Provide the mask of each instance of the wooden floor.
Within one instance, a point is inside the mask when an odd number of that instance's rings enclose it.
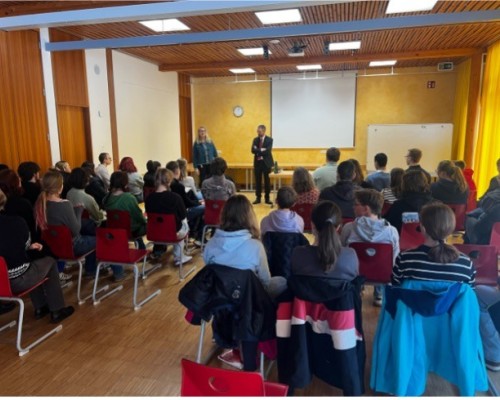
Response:
[[[180,392],[180,358],[195,359],[199,328],[188,324],[184,319],[185,310],[177,300],[178,293],[183,284],[179,282],[177,268],[173,267],[172,255],[170,250],[163,262],[166,266],[140,283],[140,296],[160,288],[163,292],[138,311],[134,311],[132,305],[133,280],[131,274],[124,283],[124,289],[95,307],[89,302],[79,307],[76,302],[76,285],[64,290],[66,301],[76,307],[75,314],[63,322],[63,330],[33,349],[23,357],[19,357],[15,347],[15,329],[0,332],[0,395],[5,396],[178,396]],[[371,348],[379,310],[371,304],[371,288],[367,288],[364,296],[363,315],[367,353],[366,378],[366,395],[374,396],[368,385],[371,357]],[[27,301],[25,328],[25,342],[52,327],[47,318],[35,322],[31,304]],[[308,388],[296,391],[295,395],[310,396],[341,396],[342,392],[315,378]],[[459,393],[453,386],[438,377],[429,376],[426,395],[441,396],[455,396]],[[269,206],[259,205],[254,207],[260,219],[270,211]],[[15,312],[0,316],[0,327],[15,317]],[[208,331],[205,338],[205,354],[211,347],[211,335]],[[198,271],[203,264],[198,250],[194,258]],[[490,374],[500,388],[500,373]],[[276,380],[276,367],[269,374],[269,380]],[[215,356],[209,364],[216,366],[221,366]],[[92,281],[85,280],[85,290],[90,290]]]

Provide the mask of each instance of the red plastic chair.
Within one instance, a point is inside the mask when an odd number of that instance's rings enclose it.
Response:
[[[220,224],[220,215],[223,208],[226,202],[227,201],[221,200],[205,200],[204,222],[205,224],[203,228],[202,235],[202,244],[201,249],[203,250],[206,242],[205,238],[207,229],[212,228],[218,228]]]
[[[48,246],[53,254],[60,260],[70,265],[74,264],[78,264],[79,268],[77,291],[77,299],[80,306],[82,304],[93,296],[91,293],[83,299],[81,296],[81,287],[83,271],[83,264],[87,255],[91,254],[94,250],[88,252],[78,257],[74,255],[71,231],[67,226],[61,225],[48,225],[47,229],[42,231],[42,239]],[[109,285],[105,285],[100,291],[105,291],[109,289]]]
[[[470,190],[469,195],[467,201],[467,211],[471,211],[477,208],[477,190]]]
[[[287,385],[277,383],[265,382],[260,373],[252,372],[235,371],[211,367],[200,364],[182,358],[181,363],[182,371],[181,396],[215,396],[219,397],[254,396],[262,397],[263,396],[282,397],[287,395],[288,387]]]
[[[495,246],[497,250],[497,254],[500,255],[500,222],[496,222],[493,226],[490,239],[490,245],[491,245]]]
[[[188,234],[181,238],[177,238],[177,234],[175,216],[172,214],[168,214],[148,213],[147,224],[147,232],[148,246],[156,244],[161,245],[167,245],[180,246],[180,243],[187,240]],[[181,282],[191,273],[197,268],[194,265],[188,272],[183,272],[182,256],[181,258],[179,268],[179,278]],[[153,271],[161,266],[156,265],[146,272],[143,271],[143,277]]]
[[[156,191],[156,189],[155,187],[145,186],[143,188],[143,201],[145,202],[147,197],[152,193]]]
[[[359,261],[359,274],[365,277],[368,283],[388,283],[391,281],[391,277],[393,264],[393,248],[391,244],[385,243],[353,242],[348,245],[355,250]]]
[[[415,248],[423,244],[425,240],[425,238],[420,229],[420,224],[417,222],[412,222],[410,223],[403,223],[402,226],[400,236],[400,250],[402,251]]]
[[[127,233],[128,241],[133,241],[137,249],[138,246],[137,241],[140,237],[133,237],[131,230],[131,219],[129,211],[121,210],[110,209],[106,211],[107,218],[106,223],[106,227],[110,228],[119,229],[124,229]]]
[[[21,293],[14,294],[11,289],[7,265],[3,257],[0,257],[0,301],[16,301],[19,305],[19,313],[17,322],[14,320],[0,328],[1,331],[18,324],[16,343],[16,346],[20,356],[24,356],[26,354],[34,347],[49,337],[62,329],[62,325],[59,325],[36,340],[26,347],[22,347],[22,335],[24,315],[25,306],[22,297],[28,294],[49,279],[45,278],[32,287]]]
[[[290,210],[294,211],[303,218],[304,224],[304,231],[307,232],[311,232],[312,230],[312,223],[311,216],[312,210],[315,205],[316,204],[301,203],[303,204],[296,204],[290,208],[292,209]]]
[[[455,247],[461,252],[469,256],[473,263],[476,270],[476,284],[492,286],[497,286],[498,282],[498,267],[497,250],[495,246],[487,245],[463,244],[456,244]]]
[[[96,275],[94,283],[93,297],[94,305],[99,304],[101,300],[123,288],[121,284],[98,299],[96,294],[100,291],[97,288],[100,270],[102,266],[112,265],[132,266],[134,270],[134,285],[133,302],[134,310],[140,309],[143,305],[161,292],[160,288],[140,302],[137,301],[139,270],[137,263],[143,260],[143,270],[146,261],[146,257],[150,251],[142,249],[129,249],[127,232],[123,229],[101,228],[97,228],[96,233],[97,242],[96,245],[96,255],[99,262],[97,266]]]
[[[455,215],[456,221],[455,231],[464,231],[465,229],[466,206],[466,204],[445,204],[447,205],[452,209]]]

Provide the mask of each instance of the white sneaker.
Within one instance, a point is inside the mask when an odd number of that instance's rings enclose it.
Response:
[[[244,366],[242,360],[241,361],[241,356],[239,351],[235,349],[230,349],[225,351],[220,355],[218,357],[219,360],[226,364],[238,369],[242,370]]]
[[[59,272],[59,277],[60,281],[64,281],[71,280],[72,276],[71,274],[67,274],[63,272]]]
[[[182,257],[182,262],[183,264],[188,262],[192,260],[193,257],[192,256],[188,256],[183,254]],[[181,260],[175,260],[175,265],[179,265],[181,264]]]

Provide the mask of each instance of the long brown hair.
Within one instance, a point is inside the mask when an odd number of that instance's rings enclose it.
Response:
[[[313,208],[311,216],[312,221],[318,233],[318,256],[325,272],[333,270],[341,250],[341,242],[338,234],[337,229],[342,220],[341,211],[337,205],[331,201],[327,200],[325,201],[321,201]]]
[[[292,186],[296,193],[300,194],[309,192],[315,188],[314,182],[311,174],[306,168],[302,167],[296,167],[293,173],[292,182]]]
[[[251,233],[252,238],[259,239],[260,237],[260,231],[255,213],[249,200],[243,195],[233,195],[227,200],[221,213],[221,229],[230,232],[246,229]]]
[[[462,169],[449,160],[442,160],[438,165],[437,172],[446,174],[447,177],[457,184],[460,192],[463,193],[467,190],[468,186],[463,174]]]
[[[36,225],[42,230],[47,229],[47,217],[46,213],[47,197],[50,195],[59,194],[63,187],[63,178],[60,172],[56,170],[50,170],[45,173],[41,181],[41,192],[35,204],[35,215]]]
[[[438,242],[438,245],[432,247],[428,254],[432,261],[444,264],[456,261],[459,257],[459,252],[455,247],[445,243],[445,239],[454,231],[456,222],[455,215],[452,209],[448,206],[444,204],[435,202],[425,205],[420,212],[420,222],[423,226],[427,235],[432,239]]]

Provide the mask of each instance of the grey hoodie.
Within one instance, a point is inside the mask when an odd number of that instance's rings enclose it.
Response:
[[[282,232],[299,233],[303,233],[304,229],[304,222],[301,216],[294,212],[288,209],[279,209],[274,211],[273,211],[267,216],[262,219],[260,227],[261,231],[261,235],[264,236],[266,232]]]
[[[263,244],[259,240],[252,238],[250,233],[247,229],[229,232],[217,229],[212,239],[208,241],[203,254],[203,259],[206,264],[215,263],[239,269],[249,269],[253,271],[266,288],[268,286],[271,278],[267,258]]]
[[[352,222],[347,224],[342,228],[341,235],[341,243],[345,246],[353,242],[389,243],[393,245],[393,261],[400,252],[399,245],[399,235],[395,227],[391,226],[385,219],[373,219],[363,216],[362,217],[358,217]]]

